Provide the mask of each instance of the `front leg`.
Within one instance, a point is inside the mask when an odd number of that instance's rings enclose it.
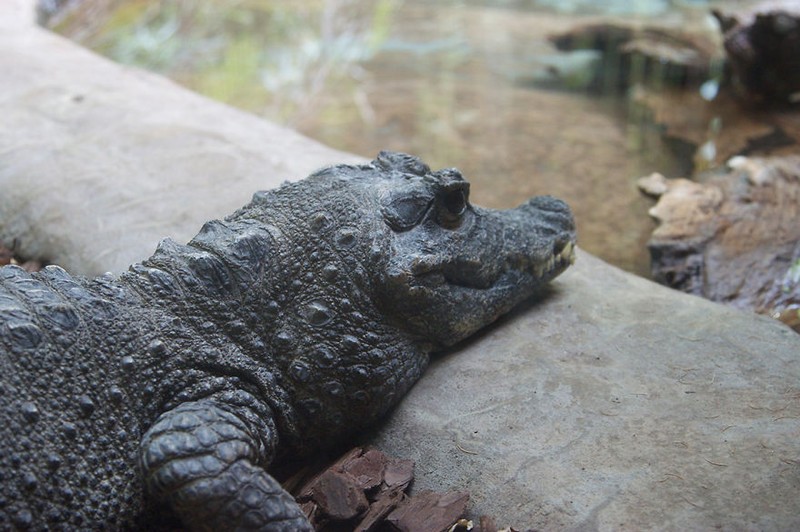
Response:
[[[243,411],[226,406],[224,402],[208,399],[184,403],[160,416],[143,437],[140,449],[140,459],[146,487],[149,496],[168,502],[186,526],[192,530],[309,531],[313,529],[291,496],[261,467],[270,461],[276,440],[273,420],[257,417],[245,407]]]

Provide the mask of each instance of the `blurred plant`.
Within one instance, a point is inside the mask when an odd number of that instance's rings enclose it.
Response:
[[[292,13],[283,13],[283,26],[296,28],[287,39],[270,47],[259,70],[259,76],[262,86],[273,95],[273,106],[292,114],[309,112],[310,103],[323,89],[332,75],[361,82],[366,75],[361,65],[376,54],[387,37],[391,15],[396,3],[392,0],[382,0],[369,4],[355,0],[325,0],[322,11],[313,17],[292,18]]]
[[[97,5],[60,22],[57,29],[119,62],[161,72],[208,96],[258,112],[267,111],[271,119],[294,123],[301,114],[312,111],[312,103],[333,76],[339,81],[362,82],[366,74],[361,64],[374,56],[388,37],[392,15],[401,0],[379,0],[375,2],[356,0],[314,0],[286,2],[263,0],[165,0],[157,3],[143,0],[97,0]]]

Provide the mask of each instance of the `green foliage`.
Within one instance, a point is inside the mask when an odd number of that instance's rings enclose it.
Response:
[[[265,97],[264,90],[258,83],[258,74],[262,51],[260,43],[250,34],[242,34],[231,39],[222,50],[218,62],[198,72],[198,76],[193,81],[194,88],[199,92],[218,100],[236,104],[249,108],[258,107]]]
[[[209,0],[202,2],[167,0],[155,3],[143,0],[124,0],[112,6],[103,21],[87,36],[85,19],[70,20],[57,30],[70,34],[82,34],[83,43],[119,62],[160,72],[207,96],[250,110],[261,111],[271,108],[271,118],[288,121],[305,107],[311,98],[329,84],[344,88],[353,85],[349,80],[358,75],[358,66],[373,57],[388,37],[397,0],[380,0],[374,3],[314,0],[277,2],[266,0]]]

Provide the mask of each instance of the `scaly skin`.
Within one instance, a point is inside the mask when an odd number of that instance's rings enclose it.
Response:
[[[296,504],[266,471],[278,456],[304,456],[366,427],[387,412],[422,374],[431,352],[456,343],[491,322],[564,270],[573,261],[574,225],[567,205],[550,197],[535,198],[518,208],[503,212],[481,209],[468,204],[468,184],[455,169],[432,172],[421,161],[406,155],[382,152],[370,165],[329,167],[299,182],[255,195],[252,202],[223,221],[208,222],[187,246],[164,240],[152,257],[116,278],[77,279],[55,266],[31,275],[16,267],[0,268],[0,483],[0,529],[130,529],[150,527],[176,515],[191,530],[307,530],[309,526]]]

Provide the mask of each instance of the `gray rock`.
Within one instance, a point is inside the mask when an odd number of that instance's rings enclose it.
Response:
[[[388,452],[417,460],[415,489],[470,489],[471,512],[491,514],[500,523],[551,529],[793,529],[800,526],[800,391],[800,339],[778,323],[666,289],[618,270],[582,252],[575,266],[555,282],[549,299],[520,310],[477,339],[439,358],[372,441]],[[259,149],[273,150],[292,166],[284,171],[296,179],[322,164],[348,160],[313,142],[239,112],[193,95],[155,76],[116,66],[40,29],[14,29],[2,9],[29,1],[0,2],[0,63],[5,76],[0,101],[0,202],[0,237],[10,237],[5,220],[14,215],[28,248],[52,257],[68,256],[84,273],[116,268],[149,255],[162,236],[189,237],[205,219],[222,215],[267,184],[255,181],[265,172]],[[109,194],[92,194],[92,184],[131,166],[125,176],[162,175],[151,159],[158,141],[134,142],[136,130],[104,135],[94,121],[119,124],[135,115],[126,105],[125,84],[152,95],[136,112],[170,113],[170,134],[188,122],[195,133],[172,140],[184,153],[193,154],[179,139],[213,138],[221,126],[250,148],[250,156],[220,164],[210,178],[192,184],[199,166],[188,155],[166,166],[177,185],[150,177],[142,191],[130,190],[129,202],[111,202]],[[103,90],[117,93],[115,105],[105,105],[103,113],[85,115],[85,122],[38,118],[34,108],[57,109],[65,87],[90,87],[102,102]],[[72,149],[89,150],[89,142],[105,142],[105,149],[71,155],[72,171],[49,168]],[[139,209],[145,193],[162,198],[161,211]],[[66,204],[79,198],[84,206],[90,197],[93,211]],[[61,193],[44,190],[58,176]],[[96,135],[76,137],[75,124]],[[65,198],[63,193],[82,186],[85,192]],[[238,191],[244,199],[228,199],[229,189]],[[83,84],[96,69],[96,84]],[[44,170],[51,180],[33,181]],[[153,124],[143,117],[136,118],[145,127]]]
[[[460,489],[470,491],[470,509],[474,515],[488,514],[501,524],[545,530],[684,529],[725,529],[786,530],[800,527],[800,400],[800,337],[777,322],[676,292],[618,270],[585,253],[578,254],[576,265],[553,283],[551,297],[509,316],[479,339],[437,359],[370,443],[391,454],[417,460],[414,489]]]

